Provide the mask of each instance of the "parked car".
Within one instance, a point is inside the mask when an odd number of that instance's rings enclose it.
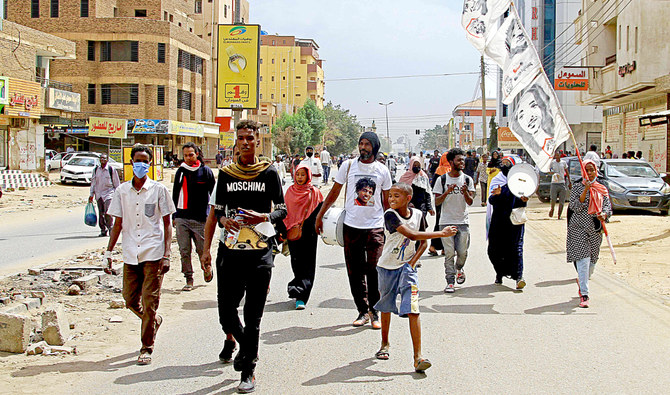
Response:
[[[87,155],[81,155],[70,159],[67,164],[64,165],[60,173],[60,179],[62,184],[65,184],[69,182],[90,184],[94,168],[100,165],[99,158],[100,154],[94,153],[90,153]],[[121,178],[123,169],[123,165],[110,158],[108,160],[108,165],[115,169]]]
[[[101,154],[96,152],[86,151],[75,151],[77,152],[63,153],[61,160],[60,167],[63,168],[68,162],[76,157],[87,157],[98,158]]]
[[[550,195],[551,179],[552,177],[550,173],[539,172],[539,184],[538,189],[536,193],[539,200],[545,203],[550,202]],[[577,166],[577,170],[578,172],[576,178],[581,178],[581,172],[579,169],[579,163],[576,156],[570,157],[561,158],[561,161],[567,165],[568,167],[571,181],[574,182],[575,178],[573,174],[573,169],[570,167],[573,162],[572,161],[574,158],[574,162]],[[568,190],[565,201],[569,201],[570,194]]]
[[[57,169],[61,168],[61,160],[65,153],[59,153],[54,150],[47,149],[45,152],[45,170],[48,172],[53,169]]]

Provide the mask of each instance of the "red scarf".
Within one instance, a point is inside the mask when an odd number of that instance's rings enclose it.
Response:
[[[589,195],[590,197],[588,209],[588,214],[600,214],[602,211],[602,207],[604,196],[609,196],[607,188],[603,185],[601,183],[597,182],[597,178],[592,181],[588,181],[588,176],[586,172],[585,168],[587,164],[592,164],[597,171],[597,167],[596,162],[590,159],[587,159],[582,161],[583,167],[582,165],[583,184],[585,185],[590,184]]]
[[[318,205],[324,200],[323,196],[320,190],[311,184],[312,176],[311,171],[307,165],[299,165],[295,170],[296,173],[299,169],[304,169],[307,174],[307,180],[303,185],[294,184],[289,187],[285,195],[285,201],[287,208],[287,216],[284,220],[287,229],[291,229],[292,227],[301,223],[307,219]]]
[[[182,185],[177,206],[178,209],[188,209],[188,191],[186,177],[182,172]],[[180,167],[190,171],[196,171],[200,168],[201,164],[199,160],[193,165],[195,166],[190,166],[183,162]]]

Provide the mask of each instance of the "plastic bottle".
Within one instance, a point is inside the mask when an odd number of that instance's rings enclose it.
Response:
[[[238,240],[239,233],[239,229],[238,231],[227,231],[226,242],[227,246],[232,246],[236,244]],[[239,215],[243,212],[240,210],[238,210],[237,214],[234,219],[239,223],[244,219]]]

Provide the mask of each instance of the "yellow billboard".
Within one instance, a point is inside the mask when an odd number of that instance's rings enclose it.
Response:
[[[88,135],[92,137],[97,137],[118,138],[123,139],[127,138],[127,120],[125,119],[102,118],[96,117],[89,117],[89,128]]]
[[[259,60],[260,46],[260,25],[225,25],[218,25],[218,60],[217,71],[217,108],[222,109],[238,108],[243,109],[257,109],[259,92],[258,80],[260,64]]]

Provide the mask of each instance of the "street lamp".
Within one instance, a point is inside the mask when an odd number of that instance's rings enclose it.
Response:
[[[394,103],[392,101],[388,103],[385,103],[379,102],[379,104],[385,107],[386,122],[387,130],[387,140],[389,143],[389,153],[392,149],[392,144],[390,138],[389,130],[388,117],[388,106]]]

